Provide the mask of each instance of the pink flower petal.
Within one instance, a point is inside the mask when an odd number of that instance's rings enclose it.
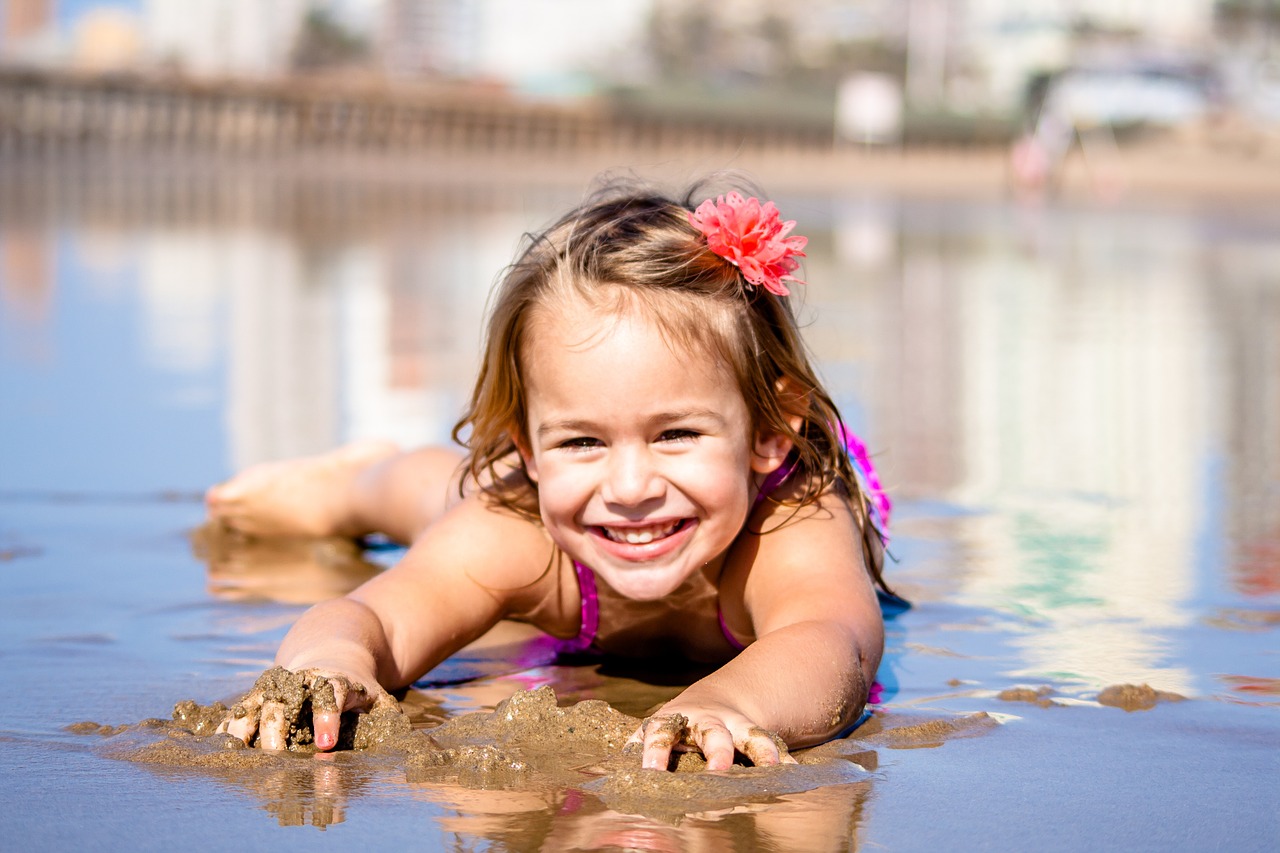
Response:
[[[739,268],[749,286],[762,286],[771,293],[784,296],[790,293],[783,280],[804,283],[790,274],[800,266],[797,258],[805,256],[807,238],[800,236],[788,236],[796,224],[794,220],[782,221],[773,201],[761,203],[756,197],[744,198],[736,191],[712,200],[708,199],[689,215],[689,222],[705,236],[711,250]]]

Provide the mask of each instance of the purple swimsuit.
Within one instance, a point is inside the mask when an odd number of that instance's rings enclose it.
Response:
[[[892,504],[881,483],[863,442],[841,423],[839,432],[851,457],[863,491],[869,497],[872,517],[887,545],[888,525]],[[581,626],[579,634],[572,639],[556,641],[556,650],[559,654],[576,655],[592,652],[598,631],[600,610],[598,593],[594,570],[575,560],[573,564],[579,585],[581,598]],[[789,477],[798,463],[794,456],[768,476],[762,485],[753,505],[753,510]],[[729,644],[735,651],[741,652],[745,647],[729,630],[724,620],[723,611],[718,608],[717,617],[722,633]]]

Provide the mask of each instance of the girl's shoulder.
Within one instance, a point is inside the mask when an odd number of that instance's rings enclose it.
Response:
[[[882,573],[890,504],[872,467],[866,475],[860,463],[851,484],[842,477],[826,478],[808,473],[800,466],[768,492],[763,489],[743,534],[761,540],[750,548],[752,553],[762,553],[771,560],[792,564],[825,559],[860,566],[878,585],[883,586]],[[863,483],[864,475],[871,481],[870,488]]]
[[[835,480],[816,491],[804,468],[798,468],[789,476],[761,491],[741,532],[727,554],[724,579],[731,586],[739,575],[738,583],[744,583],[747,575],[762,564],[769,567],[803,564],[822,559],[842,559],[846,556],[854,562],[861,563],[859,549],[846,550],[847,544],[860,541],[862,532],[860,517],[855,510],[848,490],[841,481]]]
[[[721,616],[727,630],[740,638],[758,637],[782,621],[838,615],[855,621],[863,611],[862,603],[874,599],[872,573],[866,566],[861,522],[846,493],[837,487],[828,488],[816,498],[797,504],[786,499],[804,493],[803,485],[783,489],[776,500],[762,501],[727,555],[719,583]]]

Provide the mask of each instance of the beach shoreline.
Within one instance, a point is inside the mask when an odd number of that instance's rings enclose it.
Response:
[[[340,185],[372,192],[468,187],[479,190],[508,186],[513,189],[581,187],[602,175],[636,175],[678,185],[713,171],[729,170],[747,173],[773,193],[873,193],[907,197],[978,200],[1012,199],[1028,203],[1096,202],[1111,205],[1152,202],[1265,203],[1280,199],[1280,144],[1234,145],[1161,136],[1088,150],[1074,145],[1043,186],[1016,185],[1007,147],[886,147],[778,150],[657,148],[543,152],[510,155],[460,151],[338,152],[306,149],[283,154],[207,156],[199,153],[121,149],[89,145],[30,151],[0,151],[0,185],[47,173],[89,169],[152,182],[166,178],[189,180],[215,175],[314,185]]]

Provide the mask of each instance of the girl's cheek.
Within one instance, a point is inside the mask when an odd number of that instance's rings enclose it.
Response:
[[[543,469],[539,485],[539,498],[544,509],[559,513],[589,497],[591,489],[590,478],[581,471],[575,471],[570,468],[552,465]]]

